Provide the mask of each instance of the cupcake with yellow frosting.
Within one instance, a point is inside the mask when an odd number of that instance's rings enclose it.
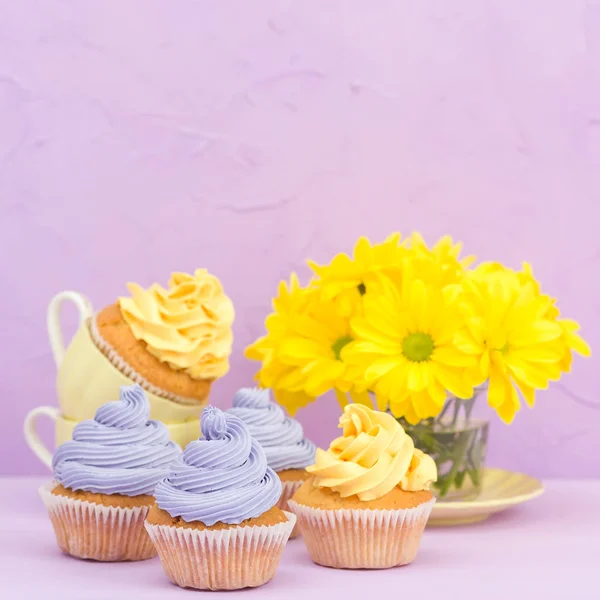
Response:
[[[99,311],[91,320],[90,329],[93,340],[112,364],[141,386],[154,394],[182,404],[203,402],[207,399],[212,381],[227,374],[233,339],[231,327],[234,317],[233,305],[224,292],[219,280],[204,269],[197,269],[194,274],[173,273],[166,289],[155,282],[147,290],[134,283],[127,284],[131,296],[118,298],[118,302]]]
[[[298,490],[289,502],[290,509],[297,515],[297,522],[311,557],[315,563],[336,568],[388,568],[408,564],[416,557],[421,537],[435,501],[429,488],[437,478],[437,470],[433,459],[414,447],[414,443],[401,426],[390,414],[373,410],[361,404],[348,404],[339,421],[344,434],[334,440],[327,451],[317,449],[315,464],[306,469],[313,476]]]

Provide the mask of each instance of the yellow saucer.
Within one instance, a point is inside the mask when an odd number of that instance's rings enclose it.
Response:
[[[476,498],[466,501],[444,502],[438,500],[434,506],[431,516],[428,522],[428,526],[449,526],[475,523],[484,520],[493,514],[530,500],[539,496],[543,493],[544,489],[541,481],[527,475],[496,468],[486,468],[483,474],[482,487],[481,493]]]

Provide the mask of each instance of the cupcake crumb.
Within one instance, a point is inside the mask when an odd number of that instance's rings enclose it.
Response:
[[[293,497],[294,502],[314,508],[327,509],[355,509],[388,510],[413,508],[431,500],[433,496],[430,491],[408,492],[404,491],[397,486],[379,499],[367,501],[362,501],[355,495],[343,498],[338,493],[326,488],[314,486],[314,477],[310,477],[297,491]]]
[[[240,527],[270,526],[286,522],[287,518],[282,510],[275,506],[258,517],[245,520],[238,524],[227,524],[219,522],[209,527],[199,521],[187,522],[180,517],[172,517],[167,511],[160,509],[155,503],[151,508],[147,516],[147,522],[152,525],[166,525],[176,527],[200,530],[222,530]]]
[[[51,494],[61,496],[81,501],[85,501],[96,504],[105,506],[129,508],[143,506],[148,506],[154,503],[154,497],[149,495],[128,496],[117,494],[106,494],[96,493],[80,490],[72,490],[60,484],[52,489]]]

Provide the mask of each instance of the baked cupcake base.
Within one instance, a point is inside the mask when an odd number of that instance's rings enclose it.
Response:
[[[93,341],[98,348],[118,370],[150,392],[181,404],[204,406],[208,399],[213,379],[193,379],[183,371],[174,369],[151,354],[143,341],[136,339],[125,319],[118,304],[114,304],[106,307],[93,316],[90,322],[90,334]]]
[[[376,501],[363,503],[356,497],[342,499],[338,494],[322,488],[314,488],[310,479],[289,502],[290,509],[298,516],[298,526],[303,536],[309,553],[313,562],[327,567],[354,569],[378,569],[394,567],[408,564],[414,560],[417,554],[422,534],[435,501],[430,492],[404,492],[398,489]]]
[[[70,490],[51,481],[39,489],[40,495],[48,511],[55,533],[58,545],[63,552],[78,558],[110,562],[144,560],[156,556],[156,551],[144,528],[144,520],[154,500],[151,496],[141,496],[130,498],[125,496],[98,494]]]
[[[282,494],[277,504],[280,509],[284,511],[292,512],[289,507],[288,502],[307,479],[308,479],[312,476],[303,469],[289,469],[277,472],[282,484]],[[301,533],[297,524],[296,524],[290,536],[290,540],[296,537]]]
[[[273,578],[286,543],[296,522],[295,514],[282,512],[275,507],[257,519],[250,519],[238,525],[216,524],[210,528],[198,522],[187,523],[179,519],[173,519],[164,511],[153,506],[145,525],[149,535],[158,552],[164,570],[171,581],[180,587],[197,589],[228,590],[262,586]]]

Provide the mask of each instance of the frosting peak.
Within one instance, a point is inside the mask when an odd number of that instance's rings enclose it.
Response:
[[[394,417],[387,413],[373,410],[361,404],[348,404],[339,422],[344,435],[333,440],[327,451],[317,450],[315,465],[308,467],[307,471],[315,475],[314,485],[331,489],[344,497],[357,495],[359,499],[365,501],[374,500],[383,496],[397,486],[406,491],[419,491],[428,489],[433,482],[437,480],[437,470],[433,459],[414,447],[414,443]]]
[[[240,418],[247,425],[251,435],[260,443],[265,452],[269,466],[278,471],[289,469],[303,469],[314,462],[316,449],[313,443],[304,438],[303,428],[299,422],[287,416],[281,407],[270,400],[268,389],[248,388],[242,388],[233,397],[233,407],[227,412]]]
[[[123,386],[120,391],[120,400],[109,402],[101,406],[97,411],[94,419],[99,423],[108,427],[114,427],[120,429],[130,429],[136,427],[144,426],[149,419],[149,403],[142,388],[139,385]]]
[[[145,342],[150,353],[161,361],[168,363],[174,370],[183,370],[194,379],[213,379],[224,375],[229,369],[228,357],[231,353],[233,338],[231,328],[234,318],[234,310],[231,301],[225,294],[219,280],[204,269],[197,269],[193,275],[182,273],[173,273],[166,289],[156,283],[145,289],[134,283],[127,284],[132,297],[119,297],[119,304],[123,317],[137,339]]]
[[[224,413],[218,409],[212,406],[208,406],[203,412],[201,424],[201,430],[204,437],[208,440],[215,440],[222,439],[225,435],[227,431],[227,422]]]
[[[167,477],[159,483],[154,493],[158,506],[174,517],[180,517],[187,522],[199,521],[210,527],[216,523],[238,524],[247,519],[257,517],[275,506],[281,494],[282,488],[279,478],[267,464],[265,453],[257,441],[252,438],[245,424],[234,415],[226,414],[214,407],[210,406],[204,410],[201,418],[203,438],[188,444],[182,456],[172,463]]]
[[[121,494],[131,496],[152,494],[157,483],[166,475],[169,463],[180,453],[180,448],[170,440],[168,430],[163,423],[149,419],[149,403],[142,388],[137,385],[121,387],[119,401],[108,402],[99,408],[94,419],[80,422],[74,429],[72,439],[58,447],[53,457],[52,465],[55,479],[69,489],[108,494]]]

